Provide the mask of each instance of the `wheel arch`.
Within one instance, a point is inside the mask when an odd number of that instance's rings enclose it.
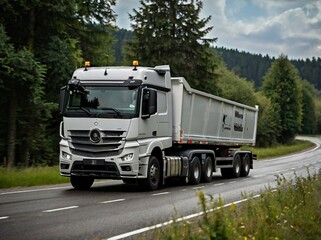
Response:
[[[212,164],[214,172],[216,169],[216,156],[214,151],[213,150],[205,149],[186,149],[188,150],[181,151],[178,155],[187,157],[190,163],[194,157],[195,156],[197,156],[200,160],[202,169],[205,162],[206,157],[211,156],[212,160]],[[204,154],[206,155],[204,159],[202,156]]]
[[[236,154],[239,154],[241,157],[241,162],[243,165],[244,161],[245,160],[243,160],[245,156],[246,155],[248,154],[250,158],[250,169],[253,169],[253,153],[250,151],[244,151],[236,150],[233,155],[234,158]]]

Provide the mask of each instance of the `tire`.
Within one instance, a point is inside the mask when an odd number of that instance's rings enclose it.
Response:
[[[233,172],[232,177],[235,178],[236,178],[240,177],[241,167],[241,156],[238,154],[237,153],[234,157],[233,168]]]
[[[70,181],[73,187],[78,190],[86,190],[90,189],[94,181],[94,178],[88,177],[71,176],[70,179]]]
[[[245,177],[249,175],[250,169],[250,156],[249,154],[245,154],[243,158],[241,169],[240,175],[241,177]]]
[[[205,160],[202,171],[201,182],[207,183],[211,181],[212,180],[213,172],[213,166],[212,159],[209,155]]]
[[[199,158],[196,156],[194,156],[191,162],[190,168],[189,171],[189,184],[194,185],[200,184],[199,183],[201,179],[201,175],[202,173],[201,164]]]
[[[150,156],[148,167],[147,178],[139,181],[140,185],[144,187],[147,190],[153,191],[158,189],[160,184],[161,176],[161,171],[159,161],[154,155]]]
[[[238,154],[237,153],[234,157],[233,163],[233,167],[231,168],[221,168],[221,175],[225,178],[238,178],[240,176],[241,170],[241,156]]]

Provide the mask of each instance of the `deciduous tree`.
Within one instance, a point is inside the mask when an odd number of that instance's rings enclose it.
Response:
[[[279,142],[284,143],[288,143],[292,141],[297,133],[300,131],[302,120],[302,91],[300,83],[301,79],[296,68],[290,63],[286,55],[281,55],[272,65],[266,74],[264,78],[262,89],[264,93],[270,100],[272,104],[278,109],[278,113],[280,117],[280,129]]]
[[[315,93],[317,91],[312,84],[305,80],[301,83],[303,87],[302,90],[303,97],[302,100],[303,115],[302,122],[302,127],[301,132],[305,134],[312,134],[316,133],[317,130],[316,125],[316,111],[315,98],[317,97]]]
[[[3,42],[1,38],[0,44],[5,44],[8,48],[5,56],[1,56],[1,61],[5,64],[1,65],[1,73],[2,85],[0,84],[1,91],[0,104],[11,112],[0,111],[3,114],[10,117],[0,121],[1,138],[9,137],[4,144],[0,144],[1,157],[8,154],[8,161],[13,165],[12,156],[16,155],[16,163],[22,163],[26,165],[33,163],[42,163],[46,161],[52,163],[57,159],[58,153],[57,147],[58,143],[57,132],[59,119],[57,115],[57,104],[60,86],[66,83],[75,68],[79,66],[83,59],[91,60],[97,65],[108,63],[112,64],[114,60],[112,49],[112,39],[111,30],[115,21],[115,15],[110,6],[115,5],[116,0],[73,0],[69,1],[57,0],[42,1],[38,0],[24,1],[15,1],[3,0],[0,4],[0,21],[9,37]],[[54,114],[54,120],[49,121]]]
[[[37,125],[43,109],[42,96],[43,98],[43,83],[45,71],[45,67],[36,61],[32,53],[28,50],[24,49],[16,51],[13,46],[8,41],[9,39],[6,35],[2,27],[0,27],[0,42],[2,42],[0,49],[0,58],[1,64],[0,73],[0,77],[3,83],[2,93],[7,103],[7,152],[7,167],[13,167],[15,163],[15,153],[16,145],[20,145],[21,148],[25,147],[27,149],[32,146],[32,142],[26,143],[26,140],[36,142],[38,136],[37,134],[33,135],[31,130],[35,130],[40,125]],[[15,139],[18,134],[21,136],[19,140]],[[17,132],[17,126],[19,123],[19,133]],[[34,139],[29,139],[31,134]]]

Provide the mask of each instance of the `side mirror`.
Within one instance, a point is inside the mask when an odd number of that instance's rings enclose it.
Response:
[[[65,86],[61,88],[60,91],[59,107],[59,110],[60,114],[63,114],[65,110],[65,103],[67,90],[67,86]]]
[[[145,89],[143,90],[142,109],[142,119],[146,119],[157,112],[157,92],[154,90],[149,89]]]

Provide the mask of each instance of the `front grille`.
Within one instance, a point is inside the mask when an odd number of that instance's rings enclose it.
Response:
[[[104,157],[113,156],[117,155],[121,153],[124,146],[126,131],[100,131],[101,135],[101,141],[98,143],[93,143],[90,139],[90,130],[71,130],[68,135],[69,143],[70,148],[72,153],[78,155],[88,157]]]
[[[70,148],[72,154],[75,155],[83,156],[84,157],[97,158],[108,157],[115,156],[120,155],[123,149],[115,150],[117,151],[100,152],[91,152],[85,151],[74,149]]]
[[[96,178],[110,178],[117,179],[121,178],[119,172],[115,163],[105,162],[103,163],[105,164],[96,165],[86,164],[83,162],[79,161],[75,161],[72,167],[71,174],[75,176],[88,176]]]

